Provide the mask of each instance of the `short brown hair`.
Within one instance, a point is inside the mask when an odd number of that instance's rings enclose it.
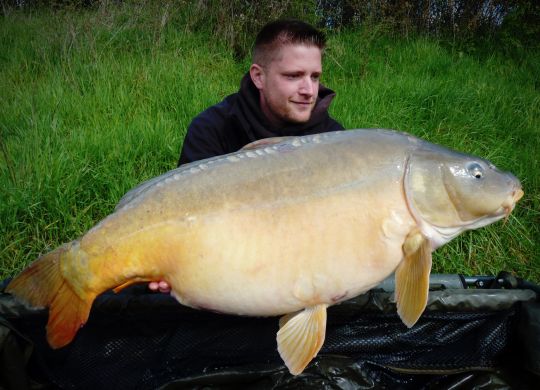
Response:
[[[268,23],[261,29],[256,38],[252,54],[252,62],[264,66],[271,62],[275,53],[281,46],[293,44],[301,44],[309,46],[317,46],[322,52],[326,45],[326,38],[324,34],[309,24],[298,20],[288,19],[286,20],[278,20]]]

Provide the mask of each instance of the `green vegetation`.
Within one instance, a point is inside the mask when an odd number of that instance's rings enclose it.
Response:
[[[171,6],[146,7],[129,5],[81,9],[10,11],[0,20],[0,279],[13,275],[42,253],[79,236],[112,211],[121,196],[138,183],[175,167],[186,129],[193,116],[236,90],[249,62],[225,32],[205,27],[200,14],[194,14],[194,6],[177,9]],[[526,194],[508,221],[465,234],[435,253],[434,272],[474,274],[494,274],[503,269],[540,283],[540,93],[540,51],[489,43],[464,47],[451,42],[414,34],[396,36],[380,25],[375,26],[330,32],[323,82],[338,92],[331,113],[348,128],[382,127],[403,130],[448,147],[487,158],[502,169],[511,171],[522,180]],[[248,34],[241,39],[243,43],[254,38]]]

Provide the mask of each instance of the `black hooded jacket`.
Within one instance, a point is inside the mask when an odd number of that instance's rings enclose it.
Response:
[[[286,127],[276,128],[269,124],[260,108],[259,101],[259,91],[253,83],[248,72],[242,79],[239,92],[228,96],[221,102],[209,108],[194,118],[189,126],[184,141],[178,165],[237,151],[247,144],[260,139],[272,137],[287,136],[299,136],[339,130],[343,130],[343,126],[328,115],[328,108],[336,93],[320,84],[316,105],[308,122],[299,124],[292,124]]]

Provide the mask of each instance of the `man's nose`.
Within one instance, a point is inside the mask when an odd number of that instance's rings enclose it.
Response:
[[[304,79],[303,77],[299,90],[300,94],[311,96],[313,96],[316,88],[315,83],[311,78],[312,77],[305,77]]]

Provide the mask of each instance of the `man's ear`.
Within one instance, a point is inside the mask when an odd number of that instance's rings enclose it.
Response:
[[[250,76],[257,89],[261,90],[263,88],[264,74],[264,70],[261,65],[256,64],[252,64],[249,71],[250,72]]]

